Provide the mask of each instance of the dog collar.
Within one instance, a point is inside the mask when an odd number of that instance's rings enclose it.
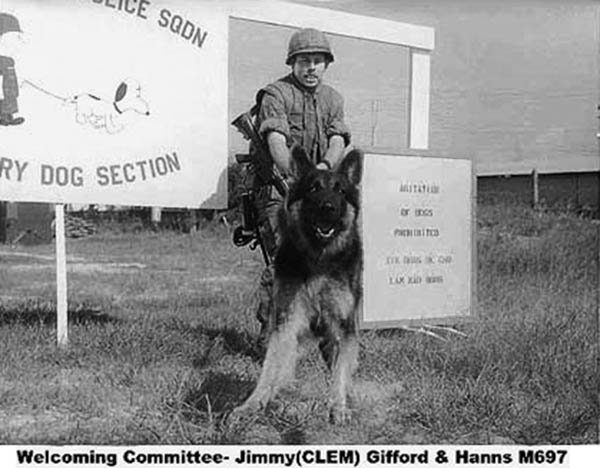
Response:
[[[119,114],[122,114],[122,112],[117,105],[117,103],[115,102],[113,102],[113,105],[116,110]]]

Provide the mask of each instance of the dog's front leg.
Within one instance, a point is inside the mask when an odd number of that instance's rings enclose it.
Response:
[[[352,330],[337,343],[338,351],[335,355],[332,372],[332,384],[330,390],[331,393],[330,398],[331,403],[330,416],[331,421],[336,424],[347,422],[350,418],[350,412],[347,406],[347,399],[348,393],[352,384],[352,376],[356,369],[358,358],[358,341],[356,333]]]
[[[82,111],[78,110],[77,109],[75,116],[76,122],[79,124],[83,125],[87,123],[88,119],[87,117]]]
[[[120,132],[124,127],[118,120],[118,118],[111,114],[107,117],[106,127],[106,131],[110,134],[114,134]]]
[[[330,399],[330,420],[334,423],[343,423],[349,420],[351,414],[347,406],[348,395],[351,389],[352,381],[352,376],[358,365],[358,327],[357,320],[359,308],[359,300],[350,293],[345,295],[339,290],[333,301],[326,297],[322,299],[322,308],[327,311],[323,318],[324,331],[322,340],[319,346],[322,354],[331,372]]]
[[[298,355],[300,337],[308,331],[309,323],[302,297],[296,297],[285,310],[277,310],[276,312],[284,314],[285,319],[271,335],[269,341],[261,375],[257,384],[256,388],[246,402],[236,410],[240,412],[253,411],[264,408],[275,395],[281,386],[293,376]]]

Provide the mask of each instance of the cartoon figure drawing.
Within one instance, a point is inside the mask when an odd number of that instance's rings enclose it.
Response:
[[[88,123],[93,127],[97,129],[104,129],[111,134],[119,132],[124,129],[125,125],[122,119],[123,115],[129,113],[134,113],[142,115],[149,116],[150,114],[148,103],[142,97],[142,89],[140,85],[137,81],[131,79],[127,79],[120,83],[116,90],[113,102],[100,98],[95,95],[88,93],[79,94],[70,99],[68,102],[75,105],[75,118],[78,123],[83,125]]]
[[[21,83],[65,104],[74,106],[76,122],[81,125],[89,124],[94,129],[103,129],[110,134],[118,133],[125,128],[130,119],[125,117],[126,114],[150,115],[148,102],[142,96],[142,89],[138,80],[130,79],[123,80],[118,86],[113,100],[101,98],[91,93],[83,93],[70,97],[60,96],[25,78]],[[0,126],[9,126],[20,125],[25,121],[25,117],[15,116],[19,111],[18,105],[19,83],[15,69],[15,62],[14,57],[23,42],[22,32],[19,21],[16,16],[6,13],[0,13]]]
[[[0,126],[7,126],[20,125],[26,120],[22,117],[14,116],[19,112],[18,105],[19,85],[16,73],[14,55],[22,43],[22,31],[18,20],[15,16],[5,13],[0,13]]]
[[[23,80],[23,83],[50,97],[60,101],[65,105],[73,105],[75,112],[75,121],[81,125],[89,124],[95,129],[104,129],[107,133],[112,134],[122,131],[126,126],[125,115],[133,113],[146,116],[150,116],[149,104],[142,96],[142,88],[138,81],[133,79],[124,79],[116,89],[114,100],[103,99],[94,94],[88,93],[82,93],[69,97],[60,96],[29,80]]]

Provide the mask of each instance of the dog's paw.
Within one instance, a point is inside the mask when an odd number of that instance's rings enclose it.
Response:
[[[237,407],[232,410],[227,417],[228,422],[231,424],[235,424],[243,422],[256,417],[260,410],[261,410],[260,406],[245,403]]]
[[[256,413],[261,411],[265,409],[270,400],[266,395],[261,392],[254,392],[244,403],[233,410],[232,414],[242,415]]]
[[[261,405],[257,402],[250,402],[248,401],[243,404],[237,407],[232,411],[232,415],[236,415],[240,416],[249,414],[257,412],[262,409]]]
[[[350,422],[352,418],[352,411],[345,406],[333,406],[330,410],[329,418],[331,423],[338,425],[346,424]]]

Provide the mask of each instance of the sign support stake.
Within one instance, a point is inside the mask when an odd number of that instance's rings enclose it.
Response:
[[[59,347],[66,347],[68,344],[68,324],[67,301],[67,286],[65,232],[64,209],[64,204],[55,204],[55,225],[56,257],[57,307],[57,342]]]

